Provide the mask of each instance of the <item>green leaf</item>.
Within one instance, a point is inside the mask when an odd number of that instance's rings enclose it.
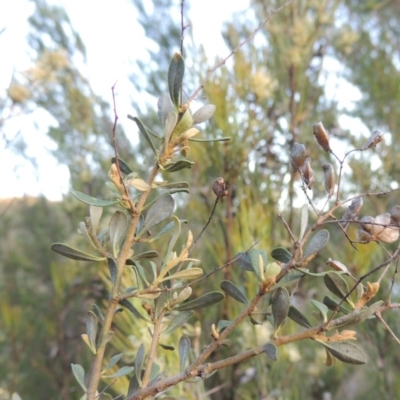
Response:
[[[138,127],[140,132],[146,140],[155,154],[157,154],[157,152],[151,139],[148,131],[144,124],[136,117],[131,117],[133,116],[128,115],[128,118],[132,120],[136,123]]]
[[[118,271],[117,264],[114,258],[110,257],[107,258],[108,262],[108,265],[110,273],[111,283],[112,281],[112,287],[114,287],[116,282],[117,278]]]
[[[144,259],[150,259],[157,258],[159,255],[158,251],[150,250],[136,255],[135,255],[129,259],[127,259],[126,264],[129,265],[135,265],[134,262],[134,261],[138,261]]]
[[[316,300],[312,299],[310,299],[310,302],[317,308],[320,313],[321,316],[324,323],[327,322],[327,317],[328,309],[326,305]]]
[[[120,170],[123,174],[127,175],[133,172],[132,168],[124,161],[120,158],[118,158],[118,159]],[[111,162],[112,163],[116,164],[116,157],[112,157]]]
[[[124,366],[115,373],[111,375],[103,375],[104,378],[110,378],[108,379],[118,378],[127,375],[133,371],[134,369],[134,367]]]
[[[173,229],[175,225],[174,221],[171,221],[166,225],[154,236],[149,240],[150,243],[155,241],[159,239]]]
[[[170,240],[167,250],[166,254],[168,257],[171,252],[172,252],[177,240],[178,240],[181,230],[181,223],[179,219],[175,216],[172,216],[174,224],[173,229],[173,234]],[[164,267],[164,262],[163,265],[162,267]]]
[[[193,138],[189,139],[189,141],[194,142],[224,142],[233,140],[230,138],[232,137],[216,137],[218,138],[202,139],[195,139]]]
[[[84,379],[85,372],[82,366],[78,364],[73,364],[72,362],[71,366],[73,374],[75,378],[84,391],[86,392],[87,389],[85,384]]]
[[[223,300],[225,296],[224,295],[223,293],[219,292],[209,292],[194,300],[184,303],[177,307],[175,307],[175,310],[183,311],[199,309],[211,306]]]
[[[266,343],[262,348],[262,352],[264,352],[268,357],[274,361],[278,360],[277,359],[277,347],[272,343]]]
[[[96,304],[92,304],[92,305],[100,318],[104,321],[104,315],[101,310]]]
[[[191,347],[191,343],[190,338],[186,336],[182,336],[179,341],[178,348],[179,355],[180,361],[180,372],[182,372],[188,359],[189,353]]]
[[[141,384],[141,372],[143,365],[145,354],[145,348],[143,343],[142,343],[139,348],[137,352],[134,364],[135,368],[135,372],[137,380],[138,380],[139,384]]]
[[[120,200],[105,200],[94,198],[78,191],[72,190],[70,190],[70,193],[76,198],[80,201],[86,204],[99,207],[106,207],[119,203]]]
[[[331,342],[329,343],[318,340],[315,340],[324,346],[332,355],[341,361],[345,363],[356,365],[361,365],[367,363],[367,358],[365,354],[359,347],[352,343],[348,342]]]
[[[323,304],[325,304],[328,308],[329,309],[333,311],[336,311],[339,305],[339,302],[338,302],[330,297],[331,296],[325,296],[323,300]],[[345,313],[343,314],[348,314],[349,312],[349,310],[348,310],[341,305],[338,311],[341,312]]]
[[[175,347],[170,345],[164,344],[159,342],[158,345],[164,349],[170,351],[174,351],[175,349]]]
[[[227,280],[225,280],[221,282],[220,287],[225,293],[232,297],[239,302],[243,303],[244,304],[248,304],[248,300],[244,294],[240,291],[240,289],[231,282]]]
[[[303,240],[302,239],[307,228],[308,222],[308,204],[304,204],[301,209],[300,225],[300,229],[299,240]]]
[[[89,211],[90,209],[90,217],[92,232],[95,236],[96,235],[100,221],[103,212],[103,208],[101,207],[94,206],[90,206]]]
[[[204,271],[200,268],[198,268],[194,267],[196,268],[185,269],[187,270],[182,270],[171,275],[165,277],[162,281],[167,281],[173,279],[185,280],[196,279],[202,276]]]
[[[275,335],[277,333],[284,322],[288,314],[290,305],[290,300],[288,291],[284,288],[278,288],[274,293],[272,299],[271,305],[272,309],[272,314],[274,319],[274,323]]]
[[[331,292],[332,293],[341,299],[345,297],[348,293],[349,291],[347,283],[343,277],[336,273],[332,272],[327,274],[324,277],[324,282],[326,286]],[[345,300],[351,305],[353,305],[352,301],[348,298]]]
[[[124,300],[120,301],[120,304],[126,308],[136,317],[145,321],[150,322],[147,318],[143,317],[140,313],[133,305],[128,299],[122,299]]]
[[[171,61],[168,71],[168,85],[170,97],[172,102],[177,109],[180,106],[182,85],[185,68],[184,61],[182,57],[179,53],[175,53]]]
[[[150,381],[154,380],[159,374],[160,370],[160,366],[157,363],[153,363],[151,368],[150,377]]]
[[[90,347],[92,350],[95,355],[97,351],[96,345],[97,325],[98,323],[96,315],[91,311],[88,311],[87,315],[86,324],[86,331],[88,336]]]
[[[306,328],[311,328],[312,326],[311,324],[305,316],[295,307],[291,305],[289,308],[288,317],[301,326],[305,327]]]
[[[128,391],[127,395],[128,397],[133,395],[138,391],[140,386],[135,373],[133,375],[129,383]]]
[[[161,314],[162,311],[166,306],[169,302],[170,298],[170,294],[168,292],[164,291],[165,292],[161,292],[158,298],[154,301],[155,307],[155,317],[158,318]]]
[[[240,252],[241,253],[237,253],[234,258],[241,257],[237,259],[236,262],[241,269],[249,271],[254,272],[254,270],[252,266],[250,257],[248,253]]]
[[[105,257],[100,257],[88,254],[82,251],[76,249],[64,244],[60,243],[55,243],[51,245],[51,249],[55,252],[64,256],[75,260],[86,261],[102,261],[106,259]]]
[[[191,185],[187,182],[186,181],[170,182],[164,181],[166,182],[154,182],[153,184],[153,188],[162,189],[181,188],[187,188],[187,190],[190,186]]]
[[[276,248],[271,251],[271,257],[280,262],[287,264],[292,258],[292,256],[290,252],[283,248],[279,247],[280,248]]]
[[[140,178],[133,178],[129,180],[129,185],[138,190],[144,192],[149,191],[151,188],[149,184],[142,179]]]
[[[103,372],[108,370],[112,368],[121,358],[123,354],[121,353],[112,357],[104,369]]]
[[[163,167],[164,170],[168,172],[176,172],[186,168],[189,169],[191,169],[194,164],[194,162],[187,160],[178,160],[178,161],[168,164],[168,165]]]
[[[172,196],[168,195],[169,196],[163,196],[158,199],[152,206],[147,213],[142,230],[143,231],[151,229],[154,226],[160,223],[166,219],[171,215],[173,211],[175,206],[175,202]]]
[[[193,315],[193,311],[183,311],[176,315],[171,321],[167,327],[162,333],[164,334],[166,333],[170,333],[184,325]]]
[[[116,259],[119,253],[120,247],[125,236],[126,231],[128,222],[125,214],[121,211],[116,211],[113,215],[111,219],[109,227],[109,232],[110,242],[112,249],[113,255]]]
[[[199,124],[208,120],[214,115],[216,108],[216,106],[212,104],[207,104],[199,109],[194,113],[192,117],[193,119],[193,124]]]
[[[305,251],[304,250],[303,257],[303,261],[305,259],[312,254],[317,252],[324,248],[328,242],[330,236],[328,231],[326,230],[321,230],[314,235]]]

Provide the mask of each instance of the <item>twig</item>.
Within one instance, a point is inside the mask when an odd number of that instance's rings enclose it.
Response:
[[[189,249],[189,253],[190,253],[196,244],[198,240],[199,240],[206,229],[210,223],[214,215],[216,208],[217,205],[221,197],[217,196],[212,210],[210,214],[209,218],[207,222],[203,227],[201,231],[194,241],[193,242]]]
[[[395,341],[399,344],[400,344],[400,340],[396,335],[391,329],[384,319],[383,318],[380,311],[379,311],[375,313],[376,317],[381,321],[384,326],[385,326],[389,333]]]
[[[284,226],[288,232],[294,244],[294,245],[298,244],[298,243],[291,230],[288,224],[284,218],[281,214],[277,214],[278,218],[280,218]]]
[[[218,63],[212,68],[208,70],[205,77],[198,88],[194,92],[189,98],[187,103],[189,104],[196,98],[200,91],[204,88],[205,84],[209,79],[212,74],[218,69],[225,64],[227,60],[233,56],[237,51],[250,41],[252,40],[255,35],[271,18],[274,15],[293,2],[295,0],[290,0],[284,4],[276,9],[270,12],[267,18],[262,22],[258,26],[252,33],[235,48],[231,52],[231,53]]]
[[[399,259],[397,259],[395,268],[391,282],[391,285],[389,291],[389,302],[390,300],[391,294],[394,286],[396,274],[398,273],[399,261]]]

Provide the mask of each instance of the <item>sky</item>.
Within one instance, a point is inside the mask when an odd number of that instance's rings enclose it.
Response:
[[[87,58],[86,73],[96,93],[111,102],[111,86],[117,81],[116,91],[118,111],[119,115],[126,115],[132,111],[130,107],[133,88],[128,79],[136,59],[146,57],[146,50],[143,45],[145,38],[142,27],[136,20],[136,12],[130,0],[99,1],[95,0],[53,0],[54,3],[65,7],[70,17],[73,26],[82,38],[87,50]],[[10,138],[16,134],[23,135],[28,145],[26,154],[39,160],[37,165],[33,166],[31,162],[11,153],[6,147],[0,136],[0,169],[2,173],[2,183],[0,187],[0,198],[28,195],[35,196],[41,194],[52,200],[60,200],[69,189],[69,175],[67,167],[59,164],[48,152],[56,148],[55,144],[41,132],[46,132],[49,121],[43,110],[28,116],[22,116],[7,124],[4,134]],[[13,71],[22,71],[30,65],[27,53],[26,35],[28,27],[27,19],[35,7],[29,0],[14,0],[7,2],[0,2],[0,29],[6,28],[0,38],[0,54],[6,55],[0,64],[0,97],[2,97],[12,77]],[[234,12],[245,12],[248,8],[249,0],[231,0],[227,1],[203,0],[199,1],[191,0],[190,5],[190,16],[192,33],[196,44],[203,46],[209,59],[228,54],[220,32],[224,22],[231,19]],[[339,99],[345,107],[351,107],[351,103],[359,99],[359,93],[351,87],[347,87],[345,81],[339,77],[342,72],[339,64],[331,61],[330,66],[331,74],[326,83],[327,90],[337,93],[346,92],[345,98]],[[365,133],[365,127],[356,124],[356,129]],[[339,121],[348,126],[356,121]],[[38,126],[34,131],[30,128],[33,122]],[[176,10],[179,17],[180,10]]]
[[[119,115],[125,115],[130,111],[130,98],[133,89],[128,78],[135,60],[146,56],[146,50],[143,46],[144,38],[144,31],[136,19],[135,9],[129,0],[98,1],[94,0],[60,0],[52,2],[63,7],[67,10],[73,26],[82,38],[87,50],[87,59],[86,72],[96,93],[111,102],[111,86],[117,81],[116,93]],[[69,188],[69,174],[66,166],[58,165],[57,161],[49,154],[49,150],[54,150],[57,146],[39,132],[46,132],[49,121],[42,111],[29,116],[20,117],[14,121],[8,122],[4,133],[9,139],[17,134],[22,135],[28,144],[27,155],[39,159],[38,165],[32,166],[31,162],[16,156],[9,151],[0,136],[0,168],[3,182],[0,186],[0,198],[7,198],[16,196],[44,194],[50,200],[60,200]],[[0,64],[0,97],[4,94],[12,78],[13,71],[21,71],[29,67],[29,58],[27,52],[26,36],[28,28],[27,20],[34,9],[34,5],[28,0],[15,0],[7,2],[0,2],[0,30],[6,28],[0,38],[0,54],[6,55]],[[223,22],[229,19],[233,12],[247,10],[248,0],[232,0],[221,2],[217,6],[214,0],[191,1],[190,18],[192,22],[192,32],[196,43],[203,46],[211,60],[217,55],[227,51],[220,33]],[[35,130],[29,129],[33,122],[39,126]]]

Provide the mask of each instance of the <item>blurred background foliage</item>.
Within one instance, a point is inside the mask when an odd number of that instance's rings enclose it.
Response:
[[[291,241],[276,215],[281,212],[294,231],[298,232],[299,209],[306,199],[291,172],[289,154],[294,141],[305,144],[317,175],[312,199],[317,202],[324,197],[321,163],[335,160],[318,148],[312,134],[312,124],[321,120],[329,131],[338,153],[363,144],[367,139],[340,123],[342,115],[359,118],[371,131],[378,127],[387,133],[378,150],[352,157],[342,188],[343,198],[353,194],[397,188],[400,177],[400,134],[399,9],[397,1],[297,0],[274,16],[254,39],[234,53],[231,63],[212,74],[194,107],[210,102],[218,107],[211,123],[201,126],[202,137],[229,136],[233,139],[227,144],[193,144],[189,157],[196,162],[192,170],[180,172],[180,179],[190,181],[191,195],[178,197],[178,217],[189,219],[189,226],[196,235],[208,220],[214,201],[210,186],[217,176],[223,176],[229,187],[229,194],[219,205],[209,228],[192,255],[202,260],[202,267],[208,271],[225,263],[260,239],[258,247],[270,252],[275,246],[290,248]],[[84,316],[94,303],[101,305],[107,294],[107,269],[97,271],[92,265],[60,259],[48,248],[55,241],[82,247],[76,228],[87,212],[86,207],[66,195],[62,202],[49,202],[44,197],[0,200],[0,399],[7,399],[15,390],[24,399],[79,399],[82,393],[72,377],[70,367],[72,362],[88,366],[90,356],[80,337],[84,330]],[[46,110],[54,120],[46,135],[57,144],[53,155],[70,169],[71,187],[94,196],[109,196],[104,184],[113,152],[111,134],[113,115],[110,105],[96,94],[84,73],[85,45],[73,27],[65,10],[44,0],[34,0],[35,9],[29,21],[31,29],[27,39],[31,49],[32,66],[24,71],[17,71],[5,97],[0,99],[0,129],[10,116],[27,114],[37,109]],[[181,385],[170,392],[185,399],[393,399],[399,391],[400,352],[384,328],[373,319],[359,327],[359,338],[369,355],[367,366],[353,367],[339,363],[330,369],[324,366],[324,354],[316,344],[303,342],[280,348],[278,362],[272,363],[263,356],[220,372],[202,383]],[[156,97],[166,90],[166,73],[170,58],[180,42],[180,22],[172,17],[171,10],[179,9],[180,1],[154,0],[151,13],[143,0],[132,0],[140,24],[158,49],[148,50],[151,61],[146,67],[138,62],[144,76],[131,78],[137,89]],[[384,259],[385,255],[375,243],[353,250],[338,228],[328,226],[332,241],[321,257],[315,258],[311,267],[321,271],[328,257],[339,259],[356,275],[364,273]],[[251,12],[239,15],[220,27],[226,44],[232,50],[254,30],[282,1],[252,0]],[[150,338],[145,327],[125,311],[116,316],[110,356],[123,350],[125,363],[132,363],[139,344]],[[241,308],[230,298],[223,306],[202,311],[183,329],[191,338],[195,354],[209,339],[209,326],[221,319],[231,319]],[[186,31],[185,52],[188,68],[185,79],[184,94],[190,95],[214,63],[190,38],[190,28]],[[334,61],[344,67],[346,79],[360,91],[362,97],[351,110],[345,109],[327,89],[327,72]],[[248,322],[239,327],[232,336],[232,348],[217,350],[214,359],[265,341],[271,333],[270,324],[253,325]],[[144,177],[154,157],[143,141],[132,147],[123,130],[118,128],[119,155]],[[221,279],[230,279],[251,296],[257,289],[257,281],[234,265],[192,289],[199,295],[206,289],[218,289]],[[307,312],[306,299],[323,299],[323,289],[317,279],[307,279],[292,294],[292,302]],[[400,203],[396,194],[389,196],[370,196],[366,200],[361,214],[375,216]],[[160,350],[160,363],[172,373],[178,364],[177,351]],[[160,132],[154,102],[140,118],[155,132]],[[400,320],[393,313],[385,317],[395,333],[400,334]],[[128,380],[120,379],[113,386],[114,393],[126,392]],[[25,154],[26,145],[19,140],[13,144],[17,153]],[[176,346],[179,336],[173,333],[163,344]],[[391,282],[384,282],[381,295],[384,299]],[[396,282],[392,300],[399,300],[399,287]],[[132,109],[144,110],[139,97]],[[186,18],[190,18],[190,1],[185,6]],[[296,328],[288,323],[283,328],[286,333]]]

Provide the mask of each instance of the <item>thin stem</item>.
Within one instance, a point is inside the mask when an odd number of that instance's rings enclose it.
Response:
[[[400,344],[400,340],[392,330],[383,318],[380,312],[376,312],[375,314],[376,316],[382,323],[388,331],[389,333],[395,341],[399,344]]]
[[[166,311],[165,307],[159,315],[156,320],[154,327],[152,338],[151,345],[148,356],[148,359],[144,375],[142,379],[142,386],[145,387],[147,386],[149,381],[151,370],[156,354],[159,338],[161,333],[162,321]]]

